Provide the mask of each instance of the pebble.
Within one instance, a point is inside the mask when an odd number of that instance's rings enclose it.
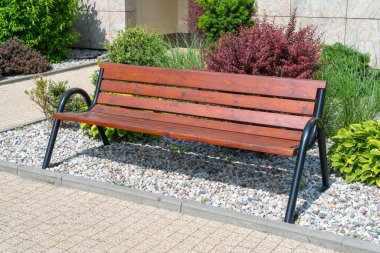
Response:
[[[160,142],[113,142],[108,146],[103,146],[101,142],[93,139],[83,133],[76,124],[71,123],[60,129],[51,162],[58,165],[49,169],[51,170],[105,182],[116,183],[144,191],[159,193],[177,198],[193,200],[210,205],[234,210],[282,222],[285,213],[295,159],[276,155],[267,155],[187,141],[162,138]],[[308,152],[303,179],[303,187],[298,196],[297,209],[299,225],[343,235],[350,236],[375,243],[380,243],[379,229],[380,219],[380,188],[376,186],[369,186],[359,183],[347,184],[343,179],[332,174],[330,177],[331,185],[327,191],[320,193],[321,182],[318,152],[318,148],[314,147]],[[50,133],[51,127],[46,121],[18,129],[0,133],[0,159],[26,165],[40,167],[42,162]],[[183,154],[171,151],[173,146],[187,149]],[[226,161],[225,157],[233,157],[233,162]]]

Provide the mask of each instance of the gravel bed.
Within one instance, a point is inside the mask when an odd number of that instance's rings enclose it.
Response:
[[[188,199],[210,205],[226,208],[275,220],[282,220],[285,214],[295,159],[276,155],[269,155],[167,138],[161,138],[161,142],[114,142],[108,146],[102,146],[101,142],[84,135],[77,124],[65,124],[65,127],[60,129],[53,155],[52,162],[54,166],[50,170],[121,185],[151,192],[160,193],[182,199]],[[331,187],[323,193],[320,192],[321,182],[317,147],[308,152],[297,208],[299,216],[297,223],[303,226],[353,237],[376,243],[380,242],[380,190],[377,186],[369,187],[361,183],[347,184],[339,176],[331,175]],[[0,133],[0,159],[40,167],[43,159],[51,127],[48,122],[44,121],[21,129]]]
[[[93,62],[96,62],[97,57],[105,55],[105,51],[104,50],[82,49],[70,49],[69,54],[69,58],[60,63],[53,63],[52,66],[52,70],[56,70],[63,69],[80,65]],[[29,75],[19,75],[15,76],[4,76],[0,81],[13,79],[27,76]]]

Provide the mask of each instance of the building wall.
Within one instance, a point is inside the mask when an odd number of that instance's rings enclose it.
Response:
[[[187,14],[187,0],[81,0],[80,4],[84,8],[84,12],[77,20],[75,26],[81,35],[80,41],[74,45],[75,47],[90,48],[103,48],[103,43],[111,41],[116,37],[118,31],[125,29],[130,24],[144,24],[158,32],[166,34],[180,32],[187,32],[186,18]]]
[[[372,63],[380,66],[380,0],[257,0],[259,9],[259,16],[267,15],[270,19],[272,18],[278,23],[286,24],[293,10],[297,8],[297,15],[300,26],[317,25],[319,32],[323,33],[325,42],[329,44],[336,42],[340,42],[354,47],[361,51],[370,53]],[[102,48],[102,43],[114,40],[118,30],[123,30],[129,24],[145,24],[159,32],[166,33],[187,32],[186,18],[187,14],[187,0],[81,0],[81,5],[85,7],[85,14],[81,15],[75,24],[81,35],[81,39],[75,46],[87,48]]]
[[[374,65],[380,66],[380,0],[257,0],[259,8],[259,16],[267,15],[269,18],[274,18],[276,22],[283,23],[287,23],[292,11],[296,9],[298,20],[301,26],[312,25],[317,25],[319,32],[324,34],[324,41],[329,44],[336,42],[340,42],[351,46],[363,52],[371,53],[371,60]]]
[[[81,0],[80,5],[84,8],[84,12],[79,17],[75,24],[76,29],[80,32],[81,36],[79,42],[74,45],[74,46],[86,48],[103,48],[102,44],[108,41],[112,41],[115,37],[118,30],[125,29],[127,22],[135,23],[136,17],[136,0]]]

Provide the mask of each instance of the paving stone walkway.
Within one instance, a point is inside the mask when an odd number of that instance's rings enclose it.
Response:
[[[0,171],[0,252],[151,252],[245,252],[279,252],[320,253],[333,251],[288,239],[248,229],[226,224],[132,203],[96,194],[54,185],[43,182],[29,180],[15,175]]]
[[[28,80],[20,82],[2,85],[0,85],[0,130],[15,127],[41,119],[45,119],[44,115],[37,105],[25,94],[25,90],[30,90],[35,87],[33,80]],[[90,75],[99,67],[95,65],[67,72],[59,73],[46,77],[46,79],[51,79],[55,81],[69,81],[68,86],[73,87],[79,87],[84,89],[89,92],[94,92],[94,87],[90,82]]]

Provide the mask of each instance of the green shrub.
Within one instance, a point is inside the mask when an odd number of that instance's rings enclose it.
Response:
[[[58,60],[65,56],[68,47],[78,40],[78,33],[73,29],[74,21],[79,11],[79,0],[26,0],[22,1],[18,0],[0,0],[0,44],[8,39],[19,39],[25,42],[26,45],[40,52],[50,60]]]
[[[374,69],[369,66],[369,57],[349,47],[337,43],[333,45],[324,47],[323,52],[322,61],[324,65],[321,70],[317,75],[318,79],[326,80],[328,84],[326,98],[323,120],[325,124],[328,136],[335,135],[339,129],[347,127],[352,124],[374,119],[380,112],[380,74],[379,70]]]
[[[67,81],[55,82],[51,80],[44,79],[42,76],[34,80],[36,87],[29,91],[24,91],[41,109],[46,117],[50,119],[55,112],[57,111],[59,103],[64,93],[69,89],[67,85],[68,83]],[[73,96],[68,102],[65,107],[65,111],[76,111],[83,110],[86,106],[84,101],[81,97]]]
[[[215,41],[224,33],[228,32],[235,33],[240,26],[245,25],[254,25],[252,18],[256,11],[256,0],[197,0],[198,3],[202,5],[204,11],[204,15],[200,16],[197,24],[199,29],[204,33],[205,39],[207,43],[211,43]]]
[[[380,188],[380,120],[378,121],[367,121],[360,124],[353,124],[348,127],[348,129],[340,129],[337,135],[331,139],[335,142],[330,149],[329,153],[333,169],[345,175],[346,181],[350,183],[354,181],[364,182],[369,185],[377,184]]]
[[[108,51],[107,54],[109,62],[116,63],[146,66],[160,66],[160,61],[165,55],[167,49],[163,37],[155,32],[150,32],[146,26],[128,27],[125,31],[120,31],[118,35],[114,41],[105,45],[105,47]]]

